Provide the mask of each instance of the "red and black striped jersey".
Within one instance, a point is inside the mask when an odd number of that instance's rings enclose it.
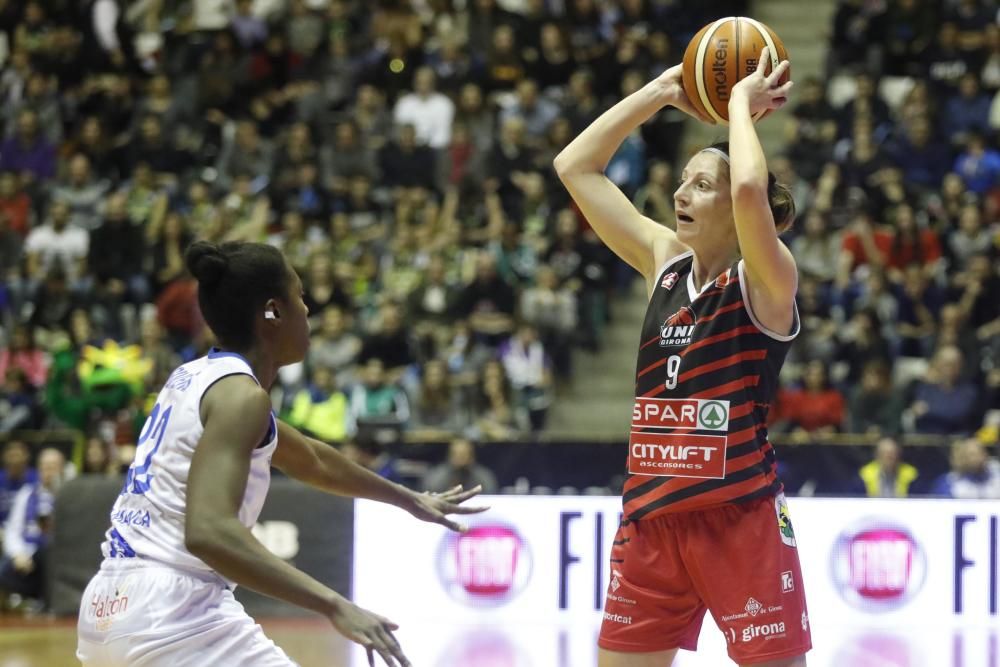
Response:
[[[791,343],[800,328],[797,310],[789,336],[770,331],[758,322],[750,306],[742,260],[696,291],[692,275],[693,257],[690,252],[670,260],[659,273],[642,328],[636,373],[635,393],[623,503],[625,515],[632,520],[747,501],[781,491],[781,483],[777,476],[775,455],[766,430],[767,413],[777,391],[779,372]]]

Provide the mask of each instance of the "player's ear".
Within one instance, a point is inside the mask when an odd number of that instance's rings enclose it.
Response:
[[[264,306],[264,318],[267,320],[280,320],[280,313],[277,307],[277,302],[273,299],[269,299]]]

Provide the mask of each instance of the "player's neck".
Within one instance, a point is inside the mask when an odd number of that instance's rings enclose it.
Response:
[[[263,388],[269,391],[276,378],[280,366],[274,358],[264,350],[254,347],[247,349],[239,349],[220,347],[219,349],[226,352],[232,352],[238,354],[246,360],[252,369],[254,376]]]
[[[692,277],[696,290],[700,290],[705,283],[714,279],[728,269],[739,257],[738,253],[703,251],[695,250],[692,268]]]

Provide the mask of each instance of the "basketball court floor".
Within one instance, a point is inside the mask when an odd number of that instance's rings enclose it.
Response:
[[[485,626],[435,625],[402,628],[397,634],[415,667],[593,667],[596,663],[594,645],[597,624],[591,627],[566,627],[530,625]],[[850,625],[813,627],[814,649],[809,655],[810,667],[1000,667],[1000,627],[942,627],[929,618],[926,626],[874,629]],[[72,620],[42,620],[28,621],[0,619],[0,667],[68,667],[78,665],[73,656],[75,644],[75,626]],[[266,631],[301,667],[362,667],[368,663],[361,651],[355,650],[320,619],[271,619],[261,622]],[[697,654],[681,651],[675,663],[676,667],[724,667],[732,664],[726,657],[724,640],[711,621],[706,621]]]

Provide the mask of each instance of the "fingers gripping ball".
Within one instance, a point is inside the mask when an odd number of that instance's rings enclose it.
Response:
[[[687,96],[695,107],[717,123],[728,124],[728,104],[733,86],[740,80],[756,71],[763,47],[768,47],[769,61],[764,70],[765,76],[782,61],[789,58],[783,43],[775,32],[759,21],[746,17],[729,17],[718,20],[703,27],[690,41],[684,53],[682,83]],[[790,67],[777,84],[782,84],[790,78]],[[766,110],[757,114],[753,120],[760,120],[770,112]]]

